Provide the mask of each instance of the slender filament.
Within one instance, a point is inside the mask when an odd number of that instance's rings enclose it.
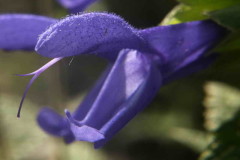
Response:
[[[55,58],[50,61],[46,64],[37,70],[31,73],[25,74],[16,74],[19,76],[28,76],[33,75],[33,76],[27,85],[23,94],[19,107],[17,114],[17,117],[20,118],[20,115],[24,100],[28,92],[28,91],[35,80],[39,75],[54,64],[61,60],[63,58],[61,57],[57,58]]]

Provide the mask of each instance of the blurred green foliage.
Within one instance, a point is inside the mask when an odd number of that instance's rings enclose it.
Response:
[[[205,126],[207,130],[215,132],[216,131],[225,123],[232,119],[239,110],[240,108],[240,91],[237,89],[229,86],[225,84],[214,82],[210,82],[205,85],[205,87],[206,97],[204,103],[206,107],[205,116]]]
[[[234,31],[236,31],[240,30],[240,20],[239,22],[240,16],[240,5],[237,5],[230,7],[219,10],[213,11],[209,13],[209,16],[220,24],[221,24],[226,27]]]
[[[0,125],[1,129],[0,158],[6,160],[67,160],[65,159],[74,160],[78,160],[80,156],[83,160],[106,160],[106,156],[99,150],[94,150],[92,144],[81,143],[77,143],[70,145],[64,145],[63,141],[59,141],[55,138],[51,137],[43,132],[37,125],[35,120],[37,111],[39,107],[38,105],[28,100],[26,100],[24,107],[25,107],[24,112],[21,118],[19,120],[16,116],[16,108],[19,104],[20,97],[15,96],[7,94],[1,94],[0,99],[0,105],[1,103],[0,112],[0,116],[1,120]]]
[[[232,6],[239,5],[240,3],[240,1],[236,0],[179,0],[180,4],[175,7],[168,15],[161,24],[163,25],[180,23],[190,21],[201,20],[209,18],[208,13],[212,11],[221,10]],[[225,16],[223,13],[222,16]],[[235,13],[231,14],[234,15]]]
[[[207,95],[205,102],[206,109],[205,114],[206,119],[205,122],[206,129],[212,133],[212,140],[208,147],[203,153],[200,158],[200,160],[238,160],[240,157],[240,97],[240,90],[229,86],[225,84],[214,82],[206,84],[205,88]]]

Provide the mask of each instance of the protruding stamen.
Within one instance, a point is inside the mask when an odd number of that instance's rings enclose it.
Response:
[[[43,72],[51,66],[62,59],[62,57],[58,58],[55,58],[50,61],[46,64],[37,70],[31,73],[27,74],[18,74],[18,76],[27,76],[34,75],[31,79],[27,85],[22,97],[19,107],[17,115],[18,119],[20,116],[20,114],[23,103],[29,89],[36,78]]]
[[[15,74],[18,76],[28,76],[37,74],[39,72],[43,72],[44,71],[51,66],[63,58],[61,57],[59,58],[55,58],[50,61],[37,70],[31,73],[25,74]]]

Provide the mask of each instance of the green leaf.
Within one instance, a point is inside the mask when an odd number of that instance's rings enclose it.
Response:
[[[201,155],[200,160],[239,160],[240,154],[240,137],[239,133],[240,121],[240,112],[239,112],[235,114],[235,115],[232,119],[227,122],[223,123],[219,129],[217,131],[214,136],[215,136],[214,140],[209,146],[207,150]]]
[[[192,129],[184,128],[172,128],[168,134],[169,138],[170,138],[185,145],[196,151],[200,153],[201,152],[206,148],[209,143],[209,139],[210,137],[205,133],[204,132]]]
[[[240,154],[240,136],[239,132],[240,122],[240,91],[234,88],[221,83],[211,82],[206,85],[207,97],[205,101],[206,111],[206,128],[213,133],[213,140],[208,147],[205,152],[201,155],[200,160],[239,160]]]
[[[230,35],[226,41],[225,40],[224,45],[220,45],[216,51],[217,52],[233,52],[238,53],[240,50],[240,32],[234,32],[234,33]]]
[[[198,6],[202,8],[213,9],[214,9],[214,10],[223,8],[231,6],[238,4],[240,4],[240,2],[237,0],[178,0],[178,1],[190,6]]]
[[[222,25],[232,30],[240,30],[240,5],[236,5],[238,6],[235,6],[220,10],[211,12],[210,11],[209,15],[212,19],[216,21]]]
[[[205,99],[204,104],[206,108],[205,117],[205,126],[207,130],[211,131],[215,131],[219,128],[220,128],[222,124],[231,120],[234,115],[239,111],[240,107],[240,91],[234,88],[222,83],[218,82],[210,82],[205,85],[205,90],[207,95]]]
[[[202,9],[198,7],[193,8],[193,7],[187,5],[181,4],[179,4],[167,15],[161,23],[160,25],[165,25],[176,24],[191,21],[198,20],[202,20],[207,18],[207,16],[203,14],[202,13]]]
[[[180,23],[189,21],[200,20],[209,18],[209,17],[208,13],[211,12],[218,10],[224,9],[235,5],[240,5],[240,1],[236,0],[178,0],[183,3],[181,3],[172,10],[165,18],[161,24],[162,25],[166,25]]]

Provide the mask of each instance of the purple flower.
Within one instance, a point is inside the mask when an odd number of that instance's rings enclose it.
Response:
[[[57,0],[63,7],[68,9],[71,13],[76,13],[80,12],[84,10],[90,5],[96,1],[98,0]]]
[[[37,40],[38,35],[42,33],[45,30],[52,24],[56,22],[56,20],[55,19],[41,16],[22,14],[2,14],[4,15],[0,15],[0,47],[1,49],[10,50],[34,50]]]
[[[37,120],[42,129],[48,133],[57,136],[63,137],[66,142],[69,143],[75,140],[94,142],[95,148],[101,147],[117,133],[122,128],[138,113],[144,109],[152,100],[161,86],[175,79],[203,69],[212,62],[215,56],[205,56],[206,51],[207,52],[221,41],[226,34],[226,30],[209,20],[203,21],[198,21],[167,26],[161,26],[140,30],[132,27],[121,18],[115,15],[104,13],[89,13],[85,14],[68,17],[55,23],[40,36],[35,49],[38,53],[44,56],[54,58],[54,59],[36,71],[27,75],[34,75],[26,89],[21,103],[20,108],[30,86],[37,77],[46,69],[64,57],[83,54],[93,54],[105,58],[109,60],[109,65],[84,100],[72,114],[66,110],[66,117],[61,116],[52,110],[44,107],[39,114]]]

